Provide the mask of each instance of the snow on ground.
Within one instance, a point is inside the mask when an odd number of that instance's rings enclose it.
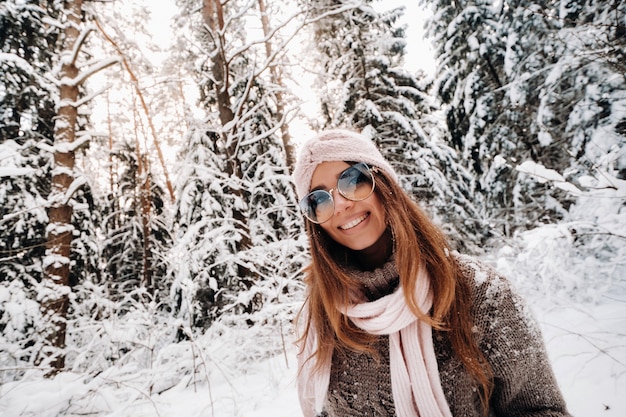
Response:
[[[576,417],[626,416],[626,300],[608,300],[600,305],[578,305],[560,306],[535,312],[541,324],[554,370],[571,412]]]
[[[108,369],[96,376],[67,372],[51,380],[43,379],[39,373],[31,371],[23,380],[0,384],[0,415],[4,417],[30,416],[43,417],[61,416],[153,417],[291,417],[300,415],[295,384],[296,367],[295,352],[292,345],[288,345],[287,351],[265,360],[243,361],[233,353],[250,341],[239,340],[232,345],[223,344],[206,352],[195,360],[196,375],[177,374],[176,370],[186,366],[184,357],[192,350],[182,348],[163,356],[144,369],[133,363]],[[531,304],[543,329],[548,349],[557,377],[573,415],[579,417],[626,416],[626,301],[605,298],[601,304],[544,306],[539,303]]]

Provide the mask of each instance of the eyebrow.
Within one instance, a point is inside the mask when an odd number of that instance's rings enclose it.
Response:
[[[323,185],[320,185],[310,189],[309,193],[310,192],[316,191],[318,190],[322,190],[327,191],[333,187],[328,188]],[[344,170],[343,170],[336,175],[335,182],[335,186],[336,186],[339,180],[339,177],[346,171]],[[349,166],[348,168],[345,169],[349,169]]]
[[[328,191],[329,188],[320,185],[320,186],[315,187],[310,190],[309,192],[311,192],[319,190],[323,190]]]

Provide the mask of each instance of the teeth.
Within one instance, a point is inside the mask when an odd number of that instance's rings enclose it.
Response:
[[[340,226],[340,229],[345,230],[351,229],[359,224],[368,217],[368,214],[364,214],[364,215],[344,225]]]

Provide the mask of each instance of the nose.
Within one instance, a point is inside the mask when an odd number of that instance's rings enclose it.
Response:
[[[353,201],[346,198],[336,189],[331,189],[330,192],[333,197],[334,203],[335,214],[340,213],[346,210],[351,207],[354,203]]]

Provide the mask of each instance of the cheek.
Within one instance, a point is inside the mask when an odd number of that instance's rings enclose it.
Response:
[[[332,229],[330,226],[331,221],[329,221],[319,225],[319,227],[320,227],[329,234],[333,235],[332,234]]]
[[[372,205],[372,211],[375,215],[379,222],[386,226],[386,213],[385,208],[384,208],[382,203],[378,197],[376,197],[375,200]]]
[[[384,209],[381,208],[378,214],[377,218],[378,222],[377,227],[377,232],[381,234],[386,230],[388,225],[387,224],[386,217]]]

